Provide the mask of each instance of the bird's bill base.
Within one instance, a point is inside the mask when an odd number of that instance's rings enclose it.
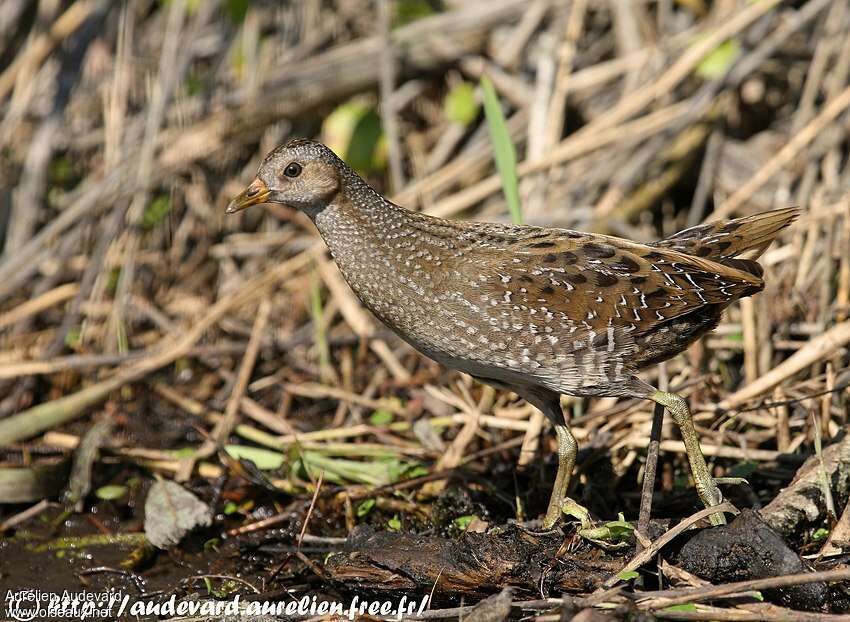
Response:
[[[243,192],[231,200],[226,209],[226,214],[232,214],[243,210],[254,205],[266,202],[270,194],[270,190],[262,180],[255,178],[246,188]]]

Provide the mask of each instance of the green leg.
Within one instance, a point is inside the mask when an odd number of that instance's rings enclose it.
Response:
[[[555,424],[555,428],[558,444],[558,470],[545,517],[543,521],[543,529],[551,529],[561,516],[561,508],[565,500],[572,472],[576,462],[577,450],[577,444],[575,439],[567,426]]]
[[[718,506],[723,500],[722,495],[710,473],[701,449],[693,423],[692,416],[686,400],[677,394],[657,391],[648,398],[669,410],[675,422],[679,426],[697,491],[700,498],[706,507]],[[713,525],[727,524],[723,513],[715,513],[710,516],[710,520]]]

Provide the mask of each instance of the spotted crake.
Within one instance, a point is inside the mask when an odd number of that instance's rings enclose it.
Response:
[[[782,209],[733,220],[694,227],[652,244],[642,244],[614,237],[554,228],[445,220],[406,210],[382,197],[323,144],[296,139],[272,151],[262,162],[256,179],[227,207],[230,213],[264,202],[278,203],[303,211],[312,219],[353,292],[381,321],[421,352],[448,367],[461,370],[486,383],[513,391],[541,410],[554,424],[558,441],[559,468],[543,526],[552,527],[560,515],[578,450],[561,409],[559,395],[644,397],[668,408],[680,428],[699,495],[706,506],[718,505],[723,499],[705,463],[686,400],[676,394],[658,391],[636,375],[644,367],[671,358],[715,326],[728,304],[763,289],[762,270],[756,260],[781,230],[797,218],[798,209]],[[719,525],[725,518],[716,512],[711,521]]]

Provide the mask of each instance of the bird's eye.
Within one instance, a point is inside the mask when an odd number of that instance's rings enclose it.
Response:
[[[287,177],[294,178],[298,176],[302,171],[302,166],[296,162],[291,162],[285,167],[284,173]]]

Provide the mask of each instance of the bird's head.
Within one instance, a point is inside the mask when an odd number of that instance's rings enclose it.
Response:
[[[276,203],[302,211],[313,217],[330,204],[340,190],[347,167],[342,162],[330,149],[320,143],[306,140],[293,140],[269,152],[261,164],[256,177],[245,190],[228,204],[227,213],[235,213],[253,205],[264,203]]]

